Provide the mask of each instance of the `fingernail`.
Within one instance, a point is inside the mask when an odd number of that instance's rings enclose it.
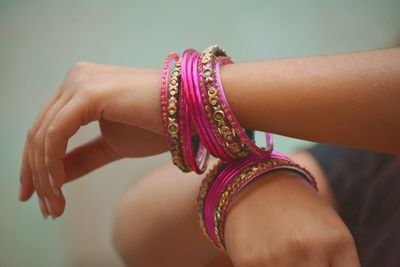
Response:
[[[23,194],[22,189],[22,185],[21,183],[19,187],[18,198],[21,202],[22,200],[22,192]]]
[[[38,198],[39,204],[40,209],[43,217],[44,219],[48,219],[47,218],[49,215],[46,210],[46,208],[45,204],[41,198]]]
[[[51,187],[55,188],[56,186],[55,179],[50,173],[49,178],[49,180]]]
[[[60,195],[60,190],[61,189],[57,188],[55,181],[55,179],[50,173],[49,177],[49,181],[53,192],[58,198]]]
[[[54,194],[58,197],[59,197],[61,193],[60,191],[61,190],[55,187],[52,187],[52,190]]]
[[[44,198],[46,205],[47,209],[49,212],[52,218],[54,219],[54,215],[52,207],[50,202],[45,196]]]

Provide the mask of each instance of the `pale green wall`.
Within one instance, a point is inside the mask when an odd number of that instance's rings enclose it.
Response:
[[[400,41],[400,0],[354,1],[320,1],[218,1],[214,0],[200,1],[82,1],[75,0],[65,1],[8,1],[0,0],[0,203],[0,266],[72,266],[65,255],[65,219],[61,218],[55,222],[42,220],[35,201],[22,204],[16,201],[18,171],[25,132],[32,123],[41,105],[59,85],[69,67],[76,61],[83,60],[133,66],[160,67],[167,52],[171,50],[183,51],[186,47],[202,48],[215,43],[224,46],[235,61],[243,61],[322,54],[380,48],[392,46]],[[275,138],[277,149],[287,153],[298,145],[304,145],[282,137]]]

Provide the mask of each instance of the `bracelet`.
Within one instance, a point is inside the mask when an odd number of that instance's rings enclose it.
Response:
[[[194,171],[198,174],[203,173],[207,167],[209,153],[221,160],[208,172],[202,182],[196,204],[199,224],[204,235],[220,250],[226,251],[224,235],[226,217],[233,202],[243,188],[252,181],[264,174],[277,170],[286,170],[297,173],[306,180],[318,191],[315,179],[309,172],[285,156],[273,151],[272,137],[271,133],[265,133],[266,141],[266,148],[261,148],[256,145],[254,139],[254,132],[242,128],[233,113],[225,96],[220,76],[220,66],[233,63],[224,50],[217,46],[211,46],[200,53],[193,49],[186,49],[180,59],[178,54],[170,51],[163,65],[161,77],[161,110],[164,130],[172,158],[173,163],[184,172]],[[192,132],[192,125],[196,132]]]
[[[288,170],[299,174],[317,190],[316,182],[314,178],[308,171],[281,154],[276,152],[272,152],[269,158],[261,159],[253,157],[248,157],[235,162],[226,163],[220,162],[214,168],[206,177],[203,181],[201,186],[197,204],[198,218],[203,232],[214,245],[221,250],[225,250],[224,232],[225,220],[233,201],[245,186],[259,176],[266,173],[277,170]]]
[[[174,52],[170,52],[167,56],[162,69],[161,80],[161,108],[164,132],[167,140],[173,163],[175,165],[184,172],[189,172],[190,170],[185,163],[182,156],[179,139],[179,130],[177,112],[178,114],[178,97],[180,89],[180,69],[179,56]],[[173,62],[176,62],[174,68],[171,72],[169,86],[168,83],[168,77],[169,71]]]
[[[165,60],[161,76],[161,107],[163,122],[163,126],[169,149],[171,153],[173,164],[177,166],[182,172],[190,172],[194,170],[199,173],[203,173],[206,168],[206,162],[208,157],[204,148],[200,145],[196,136],[191,139],[192,144],[196,147],[197,155],[196,162],[200,162],[202,165],[201,169],[195,169],[192,162],[187,162],[183,153],[181,144],[183,138],[181,133],[186,125],[179,122],[178,110],[180,105],[180,100],[179,102],[181,91],[181,65],[178,54],[170,52]],[[175,68],[170,72],[169,70],[175,61]],[[170,81],[168,84],[168,77]]]
[[[233,63],[223,49],[217,46],[211,46],[200,53],[193,49],[186,49],[181,58],[174,52],[169,53],[163,67],[161,82],[161,107],[164,131],[171,154],[173,163],[184,172],[194,171],[199,174],[203,173],[207,167],[208,153],[225,161],[230,161],[252,155],[262,158],[268,157],[272,150],[272,142],[270,133],[266,133],[267,141],[267,149],[258,148],[254,141],[238,123],[229,106],[223,91],[219,73],[220,65]],[[192,124],[196,131],[197,135],[192,135]],[[171,66],[175,62],[175,68],[169,73]]]
[[[265,158],[272,150],[272,143],[271,134],[267,133],[266,138],[267,148],[264,150],[256,146],[253,140],[249,138],[244,129],[239,124],[232,112],[229,106],[222,88],[219,72],[221,65],[231,64],[232,62],[223,49],[216,46],[211,46],[203,51],[200,57],[200,63],[198,67],[200,75],[200,89],[204,107],[208,120],[208,125],[211,129],[220,146],[224,149],[224,155],[210,153],[215,156],[224,160],[233,160],[238,158],[242,158],[248,155],[253,154],[261,158]]]
[[[189,110],[192,121],[198,135],[201,141],[209,152],[215,156],[226,160],[225,156],[224,147],[222,147],[216,139],[210,127],[208,127],[207,120],[207,116],[205,110],[204,110],[199,88],[199,75],[197,67],[199,61],[200,55],[196,50],[191,49],[187,49],[183,54],[183,58],[187,58],[188,66],[188,73],[186,82],[188,85],[185,91],[185,95],[187,103],[189,103],[191,107]]]
[[[219,73],[221,65],[232,64],[232,61],[228,58],[218,58],[215,65],[216,81],[217,86],[216,87],[219,91],[218,95],[220,96],[221,107],[223,111],[226,115],[226,117],[233,130],[237,134],[241,148],[243,146],[243,150],[247,152],[246,154],[253,154],[257,157],[264,158],[269,156],[273,149],[272,134],[265,131],[266,144],[266,148],[264,150],[256,145],[253,139],[249,138],[246,132],[240,125],[233,113],[226,99],[223,89],[222,84]]]
[[[180,133],[180,141],[183,158],[189,168],[199,174],[203,173],[207,166],[207,162],[209,155],[207,149],[203,144],[203,140],[198,140],[198,136],[193,136],[194,140],[193,142],[191,126],[193,122],[193,114],[191,117],[190,115],[193,109],[189,98],[189,94],[193,86],[192,65],[193,59],[192,54],[196,54],[196,51],[192,49],[188,49],[182,54],[181,67],[181,89],[179,96],[179,126],[181,130]],[[200,134],[198,130],[196,134]],[[197,129],[195,123],[195,128]]]

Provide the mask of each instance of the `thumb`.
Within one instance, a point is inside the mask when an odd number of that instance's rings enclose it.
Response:
[[[71,151],[64,157],[65,179],[64,183],[70,182],[96,169],[116,160],[122,158],[112,150],[105,142],[103,138],[100,136],[93,140],[83,145],[76,148]]]

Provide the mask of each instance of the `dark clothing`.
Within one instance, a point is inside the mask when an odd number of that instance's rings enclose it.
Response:
[[[400,267],[400,157],[372,152],[345,148],[337,146],[319,144],[308,150],[317,160],[326,174],[337,202],[340,215],[354,236],[361,262],[363,267]]]

